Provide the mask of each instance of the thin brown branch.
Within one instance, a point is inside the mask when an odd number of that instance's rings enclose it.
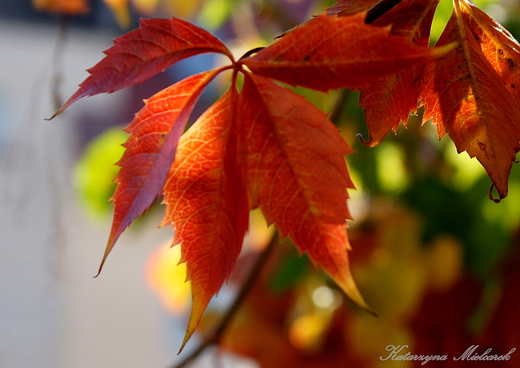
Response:
[[[260,275],[273,250],[280,240],[277,232],[275,232],[267,246],[258,256],[245,282],[241,285],[240,290],[236,298],[215,329],[210,335],[206,337],[199,347],[179,363],[172,366],[171,368],[182,368],[187,366],[200,356],[201,353],[211,346],[219,344],[222,338],[237,312],[242,306]]]
[[[335,125],[339,125],[340,120],[344,112],[344,110],[346,106],[347,101],[351,93],[351,89],[341,89],[337,98],[330,113],[329,114],[329,120],[335,124]]]

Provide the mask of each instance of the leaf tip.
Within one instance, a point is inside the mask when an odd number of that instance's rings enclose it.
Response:
[[[506,197],[507,195],[507,186],[504,190],[503,188],[502,190],[497,187],[495,183],[493,183],[490,188],[488,194],[488,198],[492,200],[492,201],[496,203],[500,203],[502,199]],[[494,192],[495,188],[497,190],[499,197],[497,198],[495,197],[493,192]]]
[[[361,133],[359,133],[355,136],[361,141],[359,142],[365,146],[372,148],[376,146],[381,142],[379,141],[375,141],[371,138],[370,137],[368,141],[364,139]]]

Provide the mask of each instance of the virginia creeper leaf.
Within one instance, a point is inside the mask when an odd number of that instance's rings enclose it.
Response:
[[[516,103],[520,106],[520,45],[508,31],[492,18],[469,1],[460,1],[461,14],[471,31],[476,40],[479,44],[484,55],[489,62],[500,76],[504,82],[506,87],[513,97]]]
[[[230,274],[239,255],[249,219],[249,204],[245,187],[243,171],[238,162],[236,129],[232,101],[233,92],[229,91],[202,115],[199,120],[181,137],[175,161],[168,176],[164,189],[164,201],[167,205],[166,214],[163,224],[174,223],[175,229],[174,244],[181,244],[182,259],[187,265],[187,278],[191,282],[193,303],[191,315],[183,345],[187,342],[197,325],[212,296],[216,294]]]
[[[437,127],[439,138],[448,133],[455,144],[459,153],[465,150],[472,157],[476,157],[484,167],[491,178],[499,194],[498,201],[507,195],[508,187],[508,177],[512,163],[520,147],[520,110],[505,86],[504,82],[487,60],[459,8],[457,1],[453,14],[437,44],[442,45],[456,41],[460,44],[455,50],[426,68],[424,80],[425,86],[421,99],[425,106],[424,122],[432,117]]]
[[[340,0],[338,3],[327,9],[327,14],[345,16],[352,15],[364,11],[368,12],[364,23],[371,24],[377,19],[402,1],[403,0],[358,0],[354,1],[348,0]]]
[[[346,203],[348,197],[347,188],[354,188],[350,179],[344,156],[352,151],[340,136],[336,128],[323,113],[302,97],[262,77],[247,74],[241,96],[241,107],[239,119],[242,125],[242,141],[247,142],[245,155],[247,164],[246,177],[252,208],[260,207],[269,223],[275,223],[282,236],[290,236],[301,252],[306,252],[314,263],[320,265],[350,297],[365,309],[369,309],[360,294],[350,274],[347,251],[349,247],[346,231],[346,219],[350,217]]]
[[[361,142],[372,147],[380,143],[384,136],[391,130],[396,132],[400,122],[406,125],[409,114],[416,111],[421,84],[420,79],[424,66],[424,65],[412,65],[403,69],[396,74],[380,78],[361,90],[359,106],[364,107],[365,121],[369,130],[370,140]],[[376,20],[372,25],[383,26],[392,25],[391,34],[405,37],[416,45],[426,47],[429,42],[429,34],[433,17],[438,0],[404,0]]]
[[[347,16],[357,14],[361,12],[367,11],[376,4],[380,2],[380,0],[343,0],[326,9],[327,10],[327,14],[332,15],[336,15]]]
[[[210,33],[190,23],[177,18],[170,19],[141,19],[139,28],[115,39],[112,47],[105,51],[106,57],[88,71],[91,75],[82,83],[76,93],[70,97],[54,116],[60,113],[73,103],[83,97],[106,92],[111,93],[142,82],[163,71],[177,62],[188,57],[203,53],[213,52],[225,54],[232,60],[232,54],[223,43]]]
[[[165,89],[145,101],[145,106],[138,112],[133,120],[125,130],[131,134],[124,145],[126,150],[118,164],[121,168],[115,180],[118,186],[112,198],[115,210],[111,232],[100,268],[100,271],[108,255],[121,234],[132,222],[143,214],[152,204],[155,199],[161,194],[170,167],[174,159],[179,138],[183,132],[191,112],[197,100],[204,88],[221,70],[212,70],[192,76]]]
[[[454,46],[450,45],[440,48],[418,47],[404,38],[390,35],[390,27],[378,27],[365,24],[365,12],[351,16],[340,17],[323,14],[293,29],[272,45],[261,50],[257,54],[242,61],[255,74],[275,79],[291,85],[298,85],[322,91],[333,89],[351,87],[361,87],[371,83],[380,77],[393,74],[405,67],[415,64],[420,64],[446,54]]]

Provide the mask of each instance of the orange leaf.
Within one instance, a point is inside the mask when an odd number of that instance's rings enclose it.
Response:
[[[520,104],[520,45],[507,30],[492,18],[469,1],[461,1],[460,6],[461,14],[481,48],[485,57],[502,79],[506,87],[513,97],[517,104]]]
[[[134,119],[126,129],[130,135],[125,145],[126,151],[118,164],[121,169],[115,181],[119,184],[112,199],[115,208],[115,212],[110,236],[100,267],[100,271],[107,257],[120,235],[132,222],[143,214],[152,204],[155,199],[161,194],[170,166],[174,160],[179,138],[183,132],[191,112],[197,100],[204,88],[222,69],[218,69],[201,73],[190,77],[161,91],[145,102],[145,106],[136,115]]]
[[[476,157],[484,167],[491,178],[499,194],[498,201],[507,195],[508,187],[508,177],[512,163],[520,147],[520,111],[500,76],[486,59],[456,1],[454,12],[437,44],[444,45],[454,41],[459,42],[458,48],[426,69],[424,80],[425,86],[421,98],[425,106],[424,122],[432,117],[437,127],[439,137],[449,134],[460,152],[466,150],[471,157]]]
[[[369,309],[357,289],[350,273],[347,251],[349,245],[346,233],[346,219],[350,217],[346,203],[348,197],[347,188],[353,188],[344,157],[352,151],[340,136],[336,128],[323,113],[302,97],[262,77],[247,74],[241,96],[239,121],[242,125],[242,141],[246,142],[246,178],[253,208],[259,206],[270,223],[275,223],[282,236],[290,236],[301,251],[307,253],[313,261],[322,267],[350,297],[365,309]]]
[[[390,35],[390,27],[377,27],[364,23],[365,12],[351,16],[340,17],[323,14],[293,29],[272,45],[263,49],[255,55],[241,61],[256,74],[275,79],[293,85],[298,85],[322,91],[333,89],[351,87],[361,87],[371,83],[379,77],[391,75],[408,66],[423,63],[446,54],[453,47],[434,48],[420,47],[412,44],[404,38]]]
[[[417,111],[417,103],[421,86],[420,77],[424,68],[424,65],[412,65],[393,75],[381,78],[361,90],[359,105],[365,108],[365,120],[369,130],[370,137],[369,141],[361,140],[365,144],[372,147],[380,143],[386,134],[392,130],[396,132],[400,122],[406,125],[410,112]],[[419,46],[427,46],[429,42],[430,27],[438,0],[404,0],[379,18],[371,24],[382,26],[392,25],[391,34],[405,37],[411,42]]]
[[[163,224],[175,224],[175,235],[174,244],[181,244],[182,261],[187,263],[187,279],[191,281],[193,302],[191,315],[183,345],[187,342],[197,325],[212,296],[216,294],[230,274],[240,253],[244,236],[248,226],[249,206],[244,182],[243,171],[238,162],[236,129],[233,114],[232,96],[233,92],[229,91],[200,117],[181,139],[175,161],[168,176],[164,189],[164,201],[167,205],[166,214]]]
[[[82,83],[77,91],[56,113],[53,117],[60,113],[73,103],[83,97],[107,92],[108,93],[114,92],[135,84],[143,82],[181,60],[198,54],[211,52],[222,53],[232,59],[231,53],[223,43],[210,33],[188,22],[175,18],[169,19],[141,19],[139,28],[115,39],[112,47],[105,51],[106,57],[88,71],[91,75]]]
[[[78,15],[88,13],[90,10],[87,0],[32,0],[33,7],[37,10],[41,11],[45,11],[50,13],[54,13],[72,15]]]

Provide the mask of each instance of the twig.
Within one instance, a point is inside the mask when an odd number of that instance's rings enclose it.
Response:
[[[66,44],[66,39],[68,35],[68,31],[69,19],[67,16],[60,16],[58,20],[59,22],[59,26],[58,33],[54,50],[53,55],[53,72],[51,88],[51,93],[53,100],[53,104],[54,110],[58,110],[63,103],[63,98],[62,100],[60,89],[63,77],[62,67],[63,53],[64,48]]]
[[[329,120],[335,124],[336,125],[338,125],[341,117],[342,117],[347,101],[351,93],[351,89],[342,89],[339,91],[339,95],[334,103],[333,107],[330,113],[329,114]]]
[[[181,368],[185,367],[198,357],[201,353],[211,346],[219,343],[226,330],[237,312],[240,309],[255,283],[258,279],[271,253],[279,241],[279,237],[277,233],[275,233],[266,247],[259,255],[250,273],[245,281],[242,285],[236,299],[223,317],[214,331],[209,336],[205,338],[201,345],[181,362],[171,367],[174,368]]]

